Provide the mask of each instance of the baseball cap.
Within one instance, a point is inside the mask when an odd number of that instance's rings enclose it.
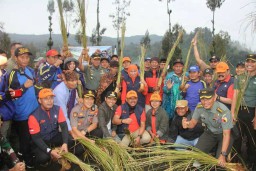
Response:
[[[130,62],[131,62],[131,61],[130,57],[124,57],[123,60],[123,62],[127,61]]]
[[[150,57],[146,57],[144,61],[150,61],[152,59]]]
[[[101,57],[101,61],[105,60],[109,63],[110,62],[108,58],[107,57],[103,57],[102,59]]]
[[[101,54],[97,52],[93,53],[93,55],[92,53],[91,58],[95,59],[99,58],[100,59],[101,58]]]
[[[173,62],[173,66],[174,65],[178,63],[182,64],[183,65],[184,65],[183,61],[181,59],[177,59]]]
[[[196,72],[200,71],[199,67],[196,65],[192,66],[189,67],[189,72]]]
[[[117,61],[112,61],[114,60],[110,61],[110,67],[119,67],[119,62]]]
[[[160,97],[159,93],[153,93],[150,98],[150,101],[162,101],[161,96]]]
[[[85,90],[84,94],[83,95],[84,98],[91,97],[95,98],[95,95],[94,91],[90,90]]]
[[[117,98],[117,93],[113,91],[108,91],[106,95],[107,98]]]
[[[215,93],[213,89],[211,88],[207,88],[200,90],[199,94],[201,100],[203,98],[209,99],[212,98]]]
[[[15,54],[16,57],[20,55],[26,54],[26,53],[30,55],[32,55],[32,54],[29,50],[29,49],[24,47],[20,47],[16,49],[14,54]]]
[[[209,60],[210,62],[214,60],[215,61],[220,61],[220,58],[216,56],[212,56]]]
[[[211,68],[207,68],[203,71],[203,75],[204,75],[208,74],[213,75],[213,70]]]
[[[176,108],[179,107],[187,107],[188,105],[188,101],[186,100],[177,100],[176,103]]]
[[[245,67],[245,63],[241,61],[237,63],[236,68],[240,66],[243,67]]]
[[[226,64],[228,63],[223,62],[219,62],[216,66],[216,73],[222,72],[226,72],[229,68],[230,67]]]
[[[46,57],[59,56],[60,56],[60,55],[57,50],[53,49],[52,49],[48,51],[47,50]]]
[[[159,63],[160,62],[158,57],[154,57],[152,58],[151,58],[150,62],[155,61]]]
[[[0,65],[3,65],[7,63],[7,57],[0,55]]]
[[[136,98],[138,97],[137,93],[133,90],[129,90],[131,91],[127,92],[126,99],[133,97],[137,97]]]
[[[52,89],[46,88],[44,88],[40,90],[39,93],[38,97],[41,99],[42,98],[46,98],[48,96],[55,96],[53,93]]]
[[[256,61],[256,54],[248,54],[246,58],[246,60],[251,60]]]

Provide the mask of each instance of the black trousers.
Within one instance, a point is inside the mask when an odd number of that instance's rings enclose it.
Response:
[[[238,119],[237,126],[240,133],[240,138],[235,141],[235,148],[238,153],[241,157],[242,156],[244,161],[248,164],[252,164],[256,165],[256,130],[254,130],[253,126],[252,121],[255,116],[255,108],[248,108],[248,111],[246,107],[241,107],[239,110],[238,115]],[[247,144],[246,142],[247,151],[244,153],[248,155],[243,157],[241,148],[242,146],[242,142],[245,138],[246,137],[247,139]]]
[[[19,155],[20,160],[24,160],[26,164],[31,164],[32,155],[31,152],[31,137],[29,131],[28,124],[28,120],[23,120],[25,121],[13,121],[14,126],[16,130],[19,140],[19,153],[23,154],[22,155],[22,156]]]
[[[206,153],[209,153],[217,144],[216,158],[218,158],[221,152],[223,139],[223,134],[214,134],[209,130],[205,130],[204,132],[199,138],[198,142],[195,147]],[[229,153],[232,147],[234,141],[232,136],[231,134],[230,143],[226,152]]]
[[[88,133],[88,137],[91,138],[89,137],[96,138],[103,138],[103,133],[101,129],[97,127],[97,128]]]
[[[35,156],[35,163],[36,165],[41,164],[45,164],[51,160],[51,158],[50,154],[43,151],[38,147],[34,144],[33,143],[34,148],[33,149],[33,153]],[[78,157],[80,157],[84,152],[84,147],[79,143],[80,144],[76,144],[76,141],[72,139],[72,138],[69,134],[68,141],[68,148],[69,152],[73,153],[74,154]],[[44,141],[50,148],[59,147],[63,144],[62,136],[60,132],[57,135],[50,140],[48,141]]]

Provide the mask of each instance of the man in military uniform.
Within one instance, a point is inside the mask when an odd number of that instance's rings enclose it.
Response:
[[[248,54],[245,63],[245,67],[248,75],[241,75],[236,77],[234,85],[234,99],[233,97],[231,112],[234,120],[238,120],[237,124],[240,129],[239,129],[242,139],[238,139],[235,143],[235,147],[237,152],[241,155],[242,140],[247,136],[247,148],[246,153],[248,158],[242,155],[243,159],[251,170],[256,170],[256,143],[255,145],[256,139],[256,54]],[[240,92],[242,95],[242,101],[240,107],[237,105]],[[235,111],[238,106],[237,119],[235,116]]]
[[[107,71],[107,70],[101,67],[100,64],[101,57],[100,53],[96,52],[91,56],[91,64],[93,65],[87,65],[83,66],[82,61],[83,55],[80,56],[79,61],[79,69],[84,73],[86,85],[86,89],[89,90],[97,90],[100,82],[101,76],[104,75]]]
[[[216,153],[216,158],[218,158],[218,164],[221,166],[225,166],[226,162],[226,158],[231,149],[233,143],[233,139],[231,135],[231,130],[233,127],[232,121],[232,117],[229,109],[223,104],[219,102],[215,101],[215,94],[213,89],[208,88],[200,90],[200,97],[201,103],[199,103],[194,112],[191,120],[189,121],[185,118],[183,118],[182,123],[183,128],[194,128],[200,119],[204,125],[205,124],[206,128],[203,134],[199,138],[198,142],[196,145],[196,147],[206,153],[209,153],[216,144],[218,145]]]
[[[94,104],[95,100],[95,95],[93,91],[89,90],[88,90],[84,92],[83,97],[83,104],[80,104],[74,107],[71,112],[70,117],[71,125],[73,133],[78,137],[92,142],[94,141],[88,139],[87,137],[96,137],[103,138],[102,131],[97,127],[98,123],[98,110],[96,105]]]

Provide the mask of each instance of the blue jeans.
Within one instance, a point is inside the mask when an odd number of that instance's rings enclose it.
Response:
[[[180,136],[177,136],[177,138],[175,142],[175,144],[180,144],[190,146],[195,146],[197,143],[199,138],[197,138],[193,140],[187,140]],[[176,148],[176,150],[181,150],[181,148]]]

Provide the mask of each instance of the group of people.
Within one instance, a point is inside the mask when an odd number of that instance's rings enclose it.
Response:
[[[239,155],[242,155],[241,144],[246,137],[247,141],[247,157],[245,161],[250,169],[256,169],[256,54],[248,54],[244,61],[236,65],[236,76],[231,75],[229,66],[226,61],[221,61],[217,56],[213,56],[209,59],[210,65],[206,64],[199,56],[196,39],[193,39],[194,54],[197,64],[188,67],[188,72],[184,72],[184,64],[182,60],[178,59],[172,62],[172,70],[165,75],[163,69],[167,60],[161,60],[157,57],[145,57],[144,80],[140,75],[142,71],[138,65],[132,63],[132,58],[125,56],[120,63],[118,55],[113,55],[109,58],[102,56],[100,51],[96,51],[89,57],[87,48],[83,50],[78,60],[69,53],[59,53],[56,49],[49,50],[46,54],[46,58],[38,63],[36,68],[29,67],[31,52],[19,43],[13,43],[11,47],[11,57],[7,60],[7,53],[0,50],[0,115],[1,119],[0,146],[0,155],[7,154],[11,160],[1,157],[0,164],[7,166],[12,170],[23,170],[34,166],[47,165],[52,158],[61,159],[60,153],[69,151],[80,157],[84,153],[84,147],[74,144],[78,138],[94,143],[94,138],[111,138],[124,147],[148,144],[158,140],[163,144],[172,143],[194,146],[206,153],[213,153],[218,159],[220,166],[225,166],[229,154],[233,145]],[[14,137],[19,139],[19,145],[14,151],[8,141]],[[121,82],[117,82],[118,74],[121,74]],[[85,66],[84,59],[91,59]],[[121,73],[117,72],[119,67],[123,68]],[[175,150],[181,150],[185,148],[180,147]],[[58,151],[55,147],[60,147]]]

